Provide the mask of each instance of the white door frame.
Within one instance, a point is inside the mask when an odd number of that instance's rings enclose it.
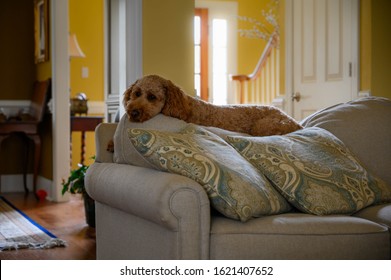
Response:
[[[105,7],[105,56],[104,72],[105,80],[105,95],[107,107],[105,115],[109,122],[113,119],[108,116],[113,112],[116,113],[119,107],[121,117],[125,112],[122,103],[122,94],[130,84],[142,76],[142,0],[105,0]]]
[[[68,0],[61,1],[51,1],[50,5],[51,33],[51,55],[52,77],[52,133],[53,138],[52,142],[53,146],[53,174],[52,187],[48,199],[56,201],[64,201],[68,199],[68,196],[62,196],[61,192],[62,188],[62,179],[69,177],[70,167],[70,113],[69,106],[63,106],[69,104],[70,92],[70,66],[68,52],[69,16]]]
[[[293,115],[293,107],[294,103],[292,101],[291,96],[294,92],[293,73],[294,66],[293,61],[294,61],[293,52],[293,35],[294,37],[293,22],[293,0],[286,0],[285,3],[285,58],[285,100],[287,105],[284,109],[289,115]],[[352,7],[355,12],[357,16],[357,20],[353,22],[352,29],[356,31],[352,33],[353,38],[352,39],[353,43],[352,48],[352,55],[355,59],[356,63],[353,63],[352,68],[352,99],[359,95],[359,87],[360,79],[359,75],[360,71],[359,48],[359,25],[360,21],[359,14],[359,0],[355,0]]]

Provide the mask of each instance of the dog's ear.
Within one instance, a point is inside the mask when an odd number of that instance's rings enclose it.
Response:
[[[189,112],[188,96],[181,89],[168,79],[164,85],[165,95],[165,103],[162,112],[165,115],[175,117],[180,119],[185,120],[189,117]]]

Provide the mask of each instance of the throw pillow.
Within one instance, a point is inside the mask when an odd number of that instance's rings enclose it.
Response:
[[[319,127],[327,130],[340,139],[359,160],[366,169],[389,184],[391,186],[391,171],[390,173],[391,160],[391,100],[384,98],[371,96],[336,105],[315,113],[303,120],[301,124],[305,127]]]
[[[161,130],[177,132],[184,128],[188,124],[183,121],[178,119],[159,114],[153,118],[149,120],[142,123],[134,122],[130,122],[126,114],[122,116],[122,117],[118,125],[113,138],[114,143],[114,147],[113,162],[121,164],[128,164],[137,166],[151,168],[155,167],[152,165],[141,156],[140,155],[131,144],[127,132],[129,128],[143,128]]]
[[[181,120],[160,114],[149,120],[142,123],[134,122],[130,122],[126,114],[124,114],[119,122],[113,138],[114,144],[113,162],[121,164],[127,164],[149,168],[156,168],[143,158],[131,144],[128,135],[128,129],[133,128],[150,129],[173,132],[179,132],[189,124]],[[240,136],[246,136],[245,134],[228,131],[222,129],[211,127],[203,127],[208,130],[224,139],[227,135]]]
[[[189,125],[180,133],[176,133],[142,129],[128,129],[129,136],[135,148],[152,164],[158,169],[185,176],[193,179],[203,186],[207,193],[213,207],[227,217],[243,221],[247,221],[252,217],[282,213],[292,209],[289,204],[271,185],[265,177],[261,174],[229,145],[219,137],[205,130],[194,125]]]
[[[329,132],[323,129],[314,127],[315,128],[307,128],[285,135],[253,138],[235,137],[228,136],[228,142],[272,182],[275,187],[297,208],[304,212],[318,215],[335,214],[351,214],[374,203],[379,203],[391,201],[391,189],[384,183],[367,172],[342,142]]]

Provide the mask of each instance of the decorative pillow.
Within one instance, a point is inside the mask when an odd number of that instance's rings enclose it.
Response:
[[[149,120],[142,123],[134,122],[130,122],[126,114],[124,114],[119,122],[113,138],[114,144],[113,162],[121,164],[127,164],[149,168],[156,168],[143,158],[131,144],[128,135],[128,129],[133,128],[160,130],[159,131],[179,132],[189,124],[181,120],[160,114]],[[245,134],[233,132],[213,127],[203,127],[206,129],[219,136],[224,139],[227,135],[240,136],[246,136]]]
[[[374,203],[381,203],[391,201],[391,189],[384,182],[368,173],[342,142],[329,132],[323,129],[314,127],[315,128],[307,128],[282,136],[256,137],[227,137],[229,143],[270,180],[273,184],[295,207],[304,212],[318,215],[335,214],[351,214]]]
[[[391,160],[391,100],[384,98],[371,96],[336,105],[315,113],[303,120],[301,124],[305,127],[319,127],[329,131],[344,143],[368,171],[385,181],[389,185],[391,185],[391,171],[390,173]]]
[[[187,123],[181,120],[160,114],[149,120],[142,123],[134,122],[130,122],[126,114],[122,116],[122,117],[118,125],[113,138],[114,143],[114,147],[113,162],[121,164],[129,164],[137,166],[151,168],[155,167],[152,165],[141,156],[140,155],[130,142],[128,135],[128,128],[143,128],[161,130],[176,132],[181,131],[185,126],[186,128]]]
[[[151,163],[158,169],[185,176],[195,180],[204,187],[214,208],[227,217],[239,220],[246,221],[252,217],[282,213],[291,210],[289,203],[271,186],[270,182],[242,157],[229,145],[219,137],[203,129],[193,125],[189,125],[180,133],[174,133],[142,129],[128,129],[129,136],[136,149]]]

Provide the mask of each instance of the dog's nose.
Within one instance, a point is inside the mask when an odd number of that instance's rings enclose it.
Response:
[[[137,119],[140,115],[140,111],[136,109],[135,109],[131,111],[131,117],[135,119]]]

